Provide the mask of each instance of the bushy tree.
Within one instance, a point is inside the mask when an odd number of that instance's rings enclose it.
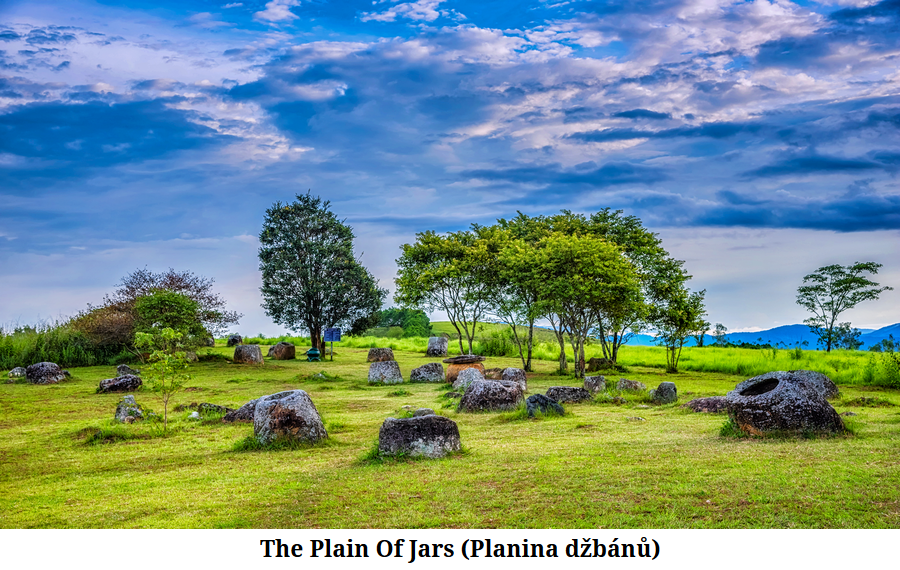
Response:
[[[821,267],[803,278],[803,284],[798,289],[797,303],[815,315],[804,321],[829,353],[835,346],[841,335],[837,321],[839,315],[864,301],[877,299],[882,292],[893,289],[887,286],[882,286],[862,275],[866,273],[876,274],[883,265],[873,262],[857,262],[851,265],[843,266],[837,264]]]
[[[262,278],[263,307],[267,315],[292,330],[304,329],[309,332],[314,347],[323,347],[322,336],[325,328],[339,326],[360,329],[359,323],[367,323],[380,308],[387,291],[378,287],[376,280],[354,256],[352,241],[354,236],[351,228],[340,221],[329,209],[330,203],[308,194],[297,196],[292,204],[277,202],[267,210],[260,235],[259,259]]]
[[[661,301],[669,289],[679,286],[689,279],[682,267],[683,262],[670,257],[657,235],[644,228],[639,218],[624,215],[622,211],[605,208],[588,216],[564,210],[558,215],[530,217],[520,213],[510,220],[498,220],[497,226],[508,231],[513,238],[533,244],[552,231],[570,235],[587,235],[599,238],[617,247],[623,256],[629,260],[638,277],[640,286],[638,294],[615,306],[615,310],[600,315],[595,336],[600,342],[604,357],[616,362],[620,348],[636,334],[652,325],[649,319],[653,305]],[[528,313],[539,296],[539,291],[528,291],[512,287],[521,307]],[[564,337],[566,332],[557,328],[555,315],[545,314],[556,332],[561,349],[561,370],[565,367]],[[507,283],[516,285],[516,267],[511,267],[507,273]],[[534,320],[529,326],[529,338]]]
[[[196,275],[190,271],[177,271],[171,268],[165,272],[155,273],[145,268],[134,271],[122,278],[116,290],[104,299],[104,306],[115,307],[128,312],[139,298],[145,297],[159,291],[166,291],[183,295],[197,304],[197,314],[200,322],[210,335],[217,336],[224,333],[228,327],[237,323],[242,315],[236,312],[225,310],[226,302],[221,296],[212,291],[214,280]]]
[[[401,327],[403,337],[426,337],[430,336],[432,328],[429,318],[425,312],[421,310],[411,309],[389,308],[379,312],[377,323],[373,326],[390,328],[391,327]]]
[[[213,336],[224,331],[228,325],[236,323],[242,315],[235,312],[224,310],[225,300],[212,291],[213,280],[198,276],[189,271],[176,271],[170,268],[167,272],[155,273],[145,268],[137,270],[122,278],[117,289],[104,297],[103,305],[97,306],[90,305],[70,320],[68,324],[75,330],[81,332],[97,347],[107,350],[140,352],[135,350],[135,332],[140,331],[147,332],[147,327],[155,322],[163,323],[170,311],[184,316],[182,311],[176,311],[174,306],[167,306],[168,302],[183,306],[188,300],[192,306],[187,312],[192,325],[182,331],[191,339]],[[137,308],[139,304],[143,306],[143,316],[138,315]],[[174,329],[182,329],[181,324],[172,323]]]
[[[188,347],[200,346],[208,334],[201,321],[202,317],[198,303],[185,295],[166,290],[157,290],[136,299],[134,305],[135,323],[135,332],[152,333],[169,327],[182,335],[180,341],[183,346]]]
[[[849,350],[856,350],[864,343],[858,339],[862,332],[857,328],[852,327],[850,322],[844,322],[836,326],[835,331],[834,347]]]

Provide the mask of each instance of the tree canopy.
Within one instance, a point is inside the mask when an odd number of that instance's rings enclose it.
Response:
[[[576,376],[584,376],[584,346],[587,339],[598,326],[602,316],[622,312],[639,294],[639,279],[630,261],[624,257],[618,248],[604,239],[589,235],[572,235],[561,232],[551,232],[533,244],[520,241],[510,243],[501,254],[504,264],[519,267],[521,282],[541,292],[535,308],[538,314],[556,314],[571,337],[576,358],[575,368]]]
[[[354,236],[351,228],[340,221],[329,209],[330,203],[308,193],[297,197],[293,203],[276,202],[266,212],[260,236],[259,254],[262,283],[263,309],[275,321],[292,330],[305,329],[310,333],[313,346],[321,347],[324,327],[343,326],[356,330],[371,322],[374,314],[379,311],[387,291],[378,287],[377,282],[368,270],[354,257],[352,241]]]

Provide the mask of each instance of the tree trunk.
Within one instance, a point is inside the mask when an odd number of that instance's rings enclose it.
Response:
[[[451,319],[451,323],[452,323],[457,332],[460,352],[460,355],[465,354],[464,351],[462,339],[462,333],[456,321]]]
[[[533,335],[534,321],[533,319],[529,321],[529,330],[527,340],[527,359],[524,370],[530,372],[532,371],[532,362],[533,340]]]

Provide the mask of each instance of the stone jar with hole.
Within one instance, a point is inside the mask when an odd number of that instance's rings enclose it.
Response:
[[[740,383],[725,396],[730,417],[743,432],[753,435],[762,435],[772,432],[812,433],[817,432],[842,432],[844,428],[841,418],[815,387],[800,375],[779,371],[760,375]]]

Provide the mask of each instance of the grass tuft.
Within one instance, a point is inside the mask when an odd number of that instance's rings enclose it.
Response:
[[[137,432],[124,425],[110,425],[112,426],[95,427],[97,426],[88,427],[78,431],[76,435],[78,439],[83,439],[85,445],[111,444],[123,441],[142,439],[149,439],[150,435]]]
[[[279,438],[271,442],[264,444],[260,442],[255,436],[250,435],[234,443],[231,451],[240,453],[244,452],[277,451],[304,450],[319,447],[327,446],[333,443],[329,438],[313,443],[303,441],[289,438]]]

